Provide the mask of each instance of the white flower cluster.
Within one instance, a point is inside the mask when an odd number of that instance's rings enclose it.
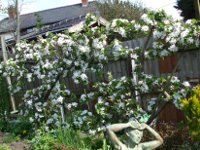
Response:
[[[148,103],[147,110],[151,112],[152,111],[154,106],[155,106],[157,98],[151,98]]]
[[[93,116],[93,114],[87,110],[83,110],[78,116],[79,117],[74,117],[73,122],[73,124],[79,128],[80,128],[85,124],[83,123],[87,122],[88,118],[92,116]]]
[[[126,31],[123,27],[123,25],[125,25],[129,23],[129,21],[125,19],[114,19],[107,27],[107,31],[113,31],[114,33],[118,33],[119,34],[123,37],[127,37]]]
[[[112,52],[115,60],[119,59],[121,57],[126,57],[132,53],[133,53],[133,49],[130,49],[121,45],[121,42],[119,40],[115,39],[113,42]]]
[[[83,94],[80,96],[80,100],[83,102],[86,102],[92,99],[94,99],[94,95],[95,96],[93,92],[91,92],[87,94]]]
[[[147,84],[144,80],[139,80],[141,81],[138,81],[139,90],[144,93],[147,93],[149,90],[149,88]]]
[[[65,104],[65,108],[69,109],[67,110],[72,110],[72,109],[77,107],[78,105],[78,103],[77,102],[73,102],[71,103],[67,103]]]
[[[98,20],[97,16],[93,15],[95,14],[89,13],[88,13],[85,18],[86,19],[85,24],[88,26],[94,25],[93,24],[98,22]]]
[[[143,14],[141,17],[141,20],[145,22],[146,24],[150,25],[154,25],[153,21],[151,20],[147,14]]]
[[[167,16],[166,16],[158,20],[156,20],[154,16],[150,16],[149,14],[143,14],[140,20],[138,21],[132,20],[134,21],[129,22],[128,20],[118,19],[113,20],[107,27],[107,33],[113,35],[110,33],[118,33],[123,38],[137,38],[136,34],[146,36],[152,32],[149,31],[153,31],[152,34],[154,40],[152,49],[146,53],[147,58],[159,56],[160,57],[164,57],[176,52],[180,49],[178,48],[184,48],[184,47],[188,48],[192,45],[196,47],[199,47],[200,43],[199,34],[199,24],[192,20],[190,20],[184,24],[181,21],[173,20],[174,19]],[[161,16],[164,16],[162,12],[157,12],[159,13],[153,15]]]
[[[39,122],[44,121],[49,125],[53,124],[58,123],[58,119],[54,114],[60,115],[60,107],[65,106],[69,110],[77,107],[78,103],[74,102],[67,103],[67,99],[71,99],[70,91],[67,95],[66,90],[65,83],[60,83],[60,77],[68,77],[73,79],[74,83],[81,83],[88,84],[88,77],[86,73],[90,69],[94,72],[102,67],[104,62],[107,58],[105,54],[105,49],[107,36],[103,34],[98,37],[94,38],[89,38],[85,34],[79,33],[74,33],[72,37],[68,34],[60,34],[62,33],[54,35],[49,34],[49,38],[43,39],[41,36],[36,43],[31,43],[31,44],[24,42],[19,43],[16,48],[16,55],[15,59],[9,59],[6,64],[4,63],[1,64],[0,73],[5,76],[9,75],[13,76],[17,76],[17,86],[12,87],[14,92],[20,92],[22,86],[20,81],[25,79],[31,83],[37,81],[41,82],[35,87],[31,90],[27,90],[24,95],[24,100],[26,107],[24,114],[30,117],[31,122]],[[91,19],[95,20],[95,18],[91,16],[86,16],[91,18]],[[93,63],[94,58],[98,63],[94,64]],[[91,48],[90,44],[91,41],[93,43]],[[91,97],[91,94],[88,94],[88,97]],[[96,30],[94,30],[95,35]]]
[[[88,78],[86,74],[84,73],[79,72],[81,71],[75,71],[73,74],[72,78],[76,84],[80,83],[80,81],[86,82],[87,83],[88,82]]]
[[[100,41],[100,39],[99,38],[95,38],[94,40],[93,38],[93,43],[92,44],[93,48],[101,50],[102,48],[103,50],[106,45],[106,43],[105,38],[101,39],[104,41]]]

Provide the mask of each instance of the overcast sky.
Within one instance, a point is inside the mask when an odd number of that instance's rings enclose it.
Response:
[[[24,2],[22,10],[22,14],[27,13],[43,10],[51,8],[59,7],[79,3],[82,1],[80,0],[23,0]],[[179,19],[180,17],[179,12],[173,7],[176,3],[176,0],[129,0],[133,2],[136,1],[141,1],[145,6],[153,9],[154,10],[164,9],[168,14],[173,16],[174,17]],[[6,1],[8,1],[9,0],[0,0],[1,1],[2,1],[2,5],[4,6],[6,5]],[[7,16],[4,14],[0,14],[0,19]]]

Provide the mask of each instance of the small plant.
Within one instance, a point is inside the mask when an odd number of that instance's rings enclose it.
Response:
[[[68,147],[74,147],[74,149],[79,148],[77,147],[81,147],[80,138],[74,130],[68,129],[62,129],[62,127],[59,127],[57,134],[57,136],[59,143],[66,145]]]
[[[42,19],[40,15],[38,14],[40,13],[35,13],[34,15],[36,18],[36,27],[37,29],[41,29],[43,25],[42,23]]]
[[[12,150],[9,148],[10,147],[4,144],[2,145],[3,144],[0,144],[0,150]]]
[[[187,123],[188,126],[191,134],[193,138],[200,138],[200,118],[199,120],[200,116],[200,85],[199,85],[193,89],[193,95],[190,97],[186,99],[181,100],[181,106],[186,115]]]
[[[198,142],[190,142],[186,141],[183,145],[180,146],[179,150],[199,150],[200,144],[199,140]]]
[[[91,149],[91,146],[92,142],[91,138],[87,136],[83,133],[81,133],[70,128],[64,128],[64,129],[60,126],[57,131],[56,134],[56,138],[57,136],[58,141],[57,141],[59,145],[65,145],[66,149]]]
[[[16,134],[10,134],[6,135],[3,139],[3,143],[10,143],[15,142],[20,140],[20,137],[15,135]]]
[[[92,137],[85,134],[81,132],[76,131],[70,128],[64,128],[64,130],[61,126],[56,130],[49,131],[44,128],[44,127],[38,130],[37,129],[36,135],[31,141],[31,150],[48,150],[52,149],[57,150],[92,150],[90,149],[99,150],[111,150],[111,147],[103,137]]]
[[[37,134],[31,141],[31,145],[32,145],[30,149],[33,150],[51,150],[51,149],[53,150],[54,149],[57,142],[57,140],[55,138],[53,133],[51,132],[44,131],[46,130],[44,128],[42,129],[37,130]]]
[[[10,122],[8,126],[9,132],[11,132],[16,135],[21,137],[22,138],[29,136],[31,136],[32,131],[33,132],[32,128],[33,130],[32,124],[28,122],[19,120],[20,121]]]
[[[111,146],[107,144],[107,142],[104,138],[103,142],[103,146],[102,150],[111,150]]]
[[[8,126],[8,122],[7,121],[2,119],[1,121],[0,119],[0,131],[6,131]]]

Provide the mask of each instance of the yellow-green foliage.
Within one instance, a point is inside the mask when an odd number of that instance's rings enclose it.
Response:
[[[9,147],[9,146],[2,144],[4,145],[0,144],[0,150],[11,150]]]
[[[187,123],[192,136],[195,137],[200,136],[200,85],[199,85],[193,89],[194,94],[190,97],[187,99],[185,99],[181,100],[181,106],[186,115]]]

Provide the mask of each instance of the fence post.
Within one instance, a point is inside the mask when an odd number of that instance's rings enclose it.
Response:
[[[8,58],[7,52],[6,49],[5,40],[3,35],[1,35],[1,46],[3,55],[3,59],[5,63],[7,62]],[[10,99],[12,107],[12,110],[14,110],[10,113],[17,113],[18,111],[16,109],[15,99],[14,99],[13,95],[10,94]],[[11,78],[10,76],[7,76],[6,79],[8,85],[11,86],[12,85]]]

